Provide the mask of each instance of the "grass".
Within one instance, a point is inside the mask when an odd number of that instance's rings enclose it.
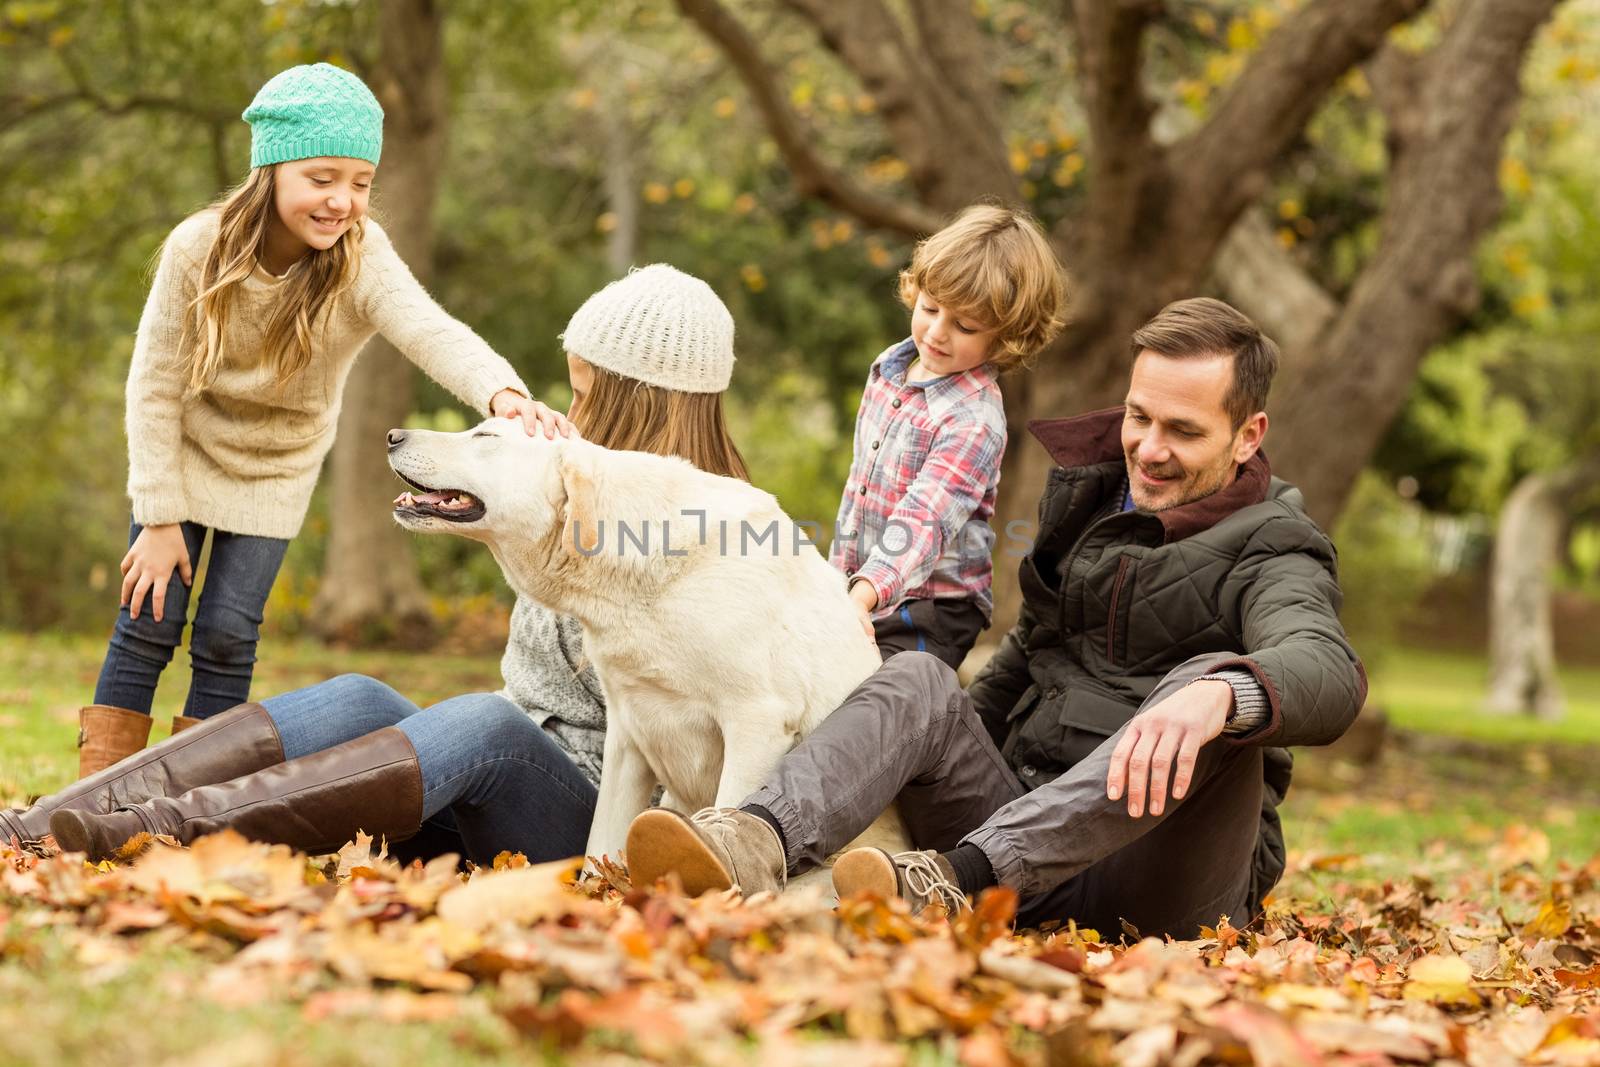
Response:
[[[28,635],[0,632],[0,802],[49,791],[76,775],[75,740],[78,708],[91,700],[105,647],[103,638]],[[346,672],[375,675],[423,706],[453,695],[501,688],[498,657],[437,656],[400,653],[343,651],[308,642],[263,639],[251,695],[259,698],[309,685]],[[187,686],[187,657],[180,653],[157,692],[152,741],[165,737],[172,717],[181,713]]]
[[[1373,703],[1386,709],[1397,732],[1386,743],[1385,757],[1375,769],[1355,769],[1315,749],[1298,753],[1299,771],[1284,814],[1291,846],[1315,852],[1359,852],[1396,871],[1431,849],[1458,847],[1464,856],[1487,847],[1513,825],[1539,826],[1551,839],[1552,855],[1581,859],[1588,843],[1600,841],[1600,812],[1590,770],[1600,749],[1600,669],[1565,670],[1568,717],[1555,724],[1479,711],[1485,668],[1481,659],[1460,654],[1404,650],[1391,654],[1373,680]],[[13,801],[54,788],[73,774],[76,709],[91,697],[104,647],[100,639],[0,633],[0,800]],[[373,674],[424,706],[451,695],[500,687],[498,658],[343,651],[312,643],[268,639],[262,642],[253,695],[280,693],[346,672]],[[181,710],[185,680],[181,656],[157,696],[155,737],[165,736],[166,724]]]
[[[1527,716],[1488,715],[1480,710],[1486,688],[1487,668],[1484,660],[1456,653],[1408,651],[1394,653],[1373,681],[1372,696],[1375,703],[1389,711],[1396,724],[1408,730],[1500,743],[1538,744],[1559,743],[1600,744],[1600,667],[1568,668],[1560,672],[1567,708],[1564,719],[1549,724]]]
[[[1375,765],[1357,768],[1324,751],[1297,753],[1296,783],[1282,812],[1294,867],[1276,896],[1315,907],[1337,902],[1345,886],[1425,873],[1439,879],[1481,869],[1491,849],[1520,848],[1543,869],[1588,860],[1600,841],[1600,780],[1591,772],[1600,753],[1600,670],[1567,671],[1568,718],[1559,724],[1493,716],[1479,712],[1484,668],[1479,658],[1431,652],[1396,651],[1374,680],[1374,700],[1390,713],[1393,728]],[[150,1064],[367,1064],[540,1063],[543,1057],[489,1010],[494,993],[473,994],[469,1013],[440,1023],[384,1022],[368,1010],[353,1017],[308,1019],[296,999],[244,990],[218,1005],[215,991],[204,988],[215,962],[180,937],[126,958],[84,959],[48,929],[34,929],[0,903],[0,1033],[29,1035],[26,1042],[9,1042],[1,1061],[20,1064],[117,1063],[122,1067]],[[72,776],[76,710],[92,693],[104,646],[100,639],[0,634],[0,803],[51,789]],[[311,644],[263,641],[254,693],[269,695],[350,671],[379,676],[419,703],[500,685],[498,658],[343,652]],[[181,707],[184,672],[175,668],[157,702],[157,737]]]
[[[547,1061],[489,1008],[488,998],[467,998],[463,1014],[446,1022],[393,1021],[380,1018],[375,1006],[354,1014],[310,1019],[297,1001],[251,989],[219,990],[212,981],[214,961],[180,943],[145,949],[126,958],[86,959],[54,933],[8,932],[0,922],[0,944],[8,958],[0,965],[0,1033],[7,1035],[0,1061],[11,1067],[56,1067],[67,1064],[182,1067],[315,1067],[324,1063],[366,1067],[537,1064]]]

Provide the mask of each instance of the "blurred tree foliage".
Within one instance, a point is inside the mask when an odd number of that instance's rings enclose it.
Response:
[[[514,4],[458,0],[445,23],[452,96],[450,147],[438,211],[436,295],[512,361],[547,401],[567,398],[558,332],[584,298],[615,275],[607,253],[618,226],[634,225],[634,262],[666,261],[706,278],[729,303],[738,324],[739,363],[729,407],[755,478],[799,517],[830,523],[847,467],[854,408],[869,360],[906,330],[894,283],[911,247],[903,236],[872,230],[805,194],[720,54],[663,0],[543,0]],[[249,131],[237,116],[262,82],[288,64],[323,59],[358,67],[372,46],[373,0],[222,0],[206,5],[38,0],[0,4],[0,408],[8,434],[0,458],[0,627],[109,627],[127,521],[121,388],[154,253],[174,223],[244,176]],[[1467,338],[1436,355],[1404,420],[1382,462],[1386,474],[1411,473],[1453,508],[1491,507],[1515,471],[1537,461],[1527,426],[1550,425],[1495,369],[1498,352],[1549,353],[1578,320],[1567,314],[1597,243],[1570,235],[1574,220],[1593,225],[1593,110],[1561,103],[1595,78],[1574,56],[1594,55],[1593,2],[1567,5],[1527,73],[1535,102],[1513,141],[1528,189],[1507,169],[1514,210],[1481,257],[1480,276],[1491,294]],[[1330,98],[1275,179],[1273,233],[1336,296],[1370,254],[1383,199],[1384,135],[1358,71]],[[1069,40],[1040,31],[1029,4],[980,3],[1002,32],[998,75],[1008,99],[1007,162],[1047,225],[1083,205],[1086,161],[1083,111],[1059,73],[1071,67]],[[1173,132],[1205,115],[1292,2],[1182,2],[1155,26],[1146,50],[1151,82],[1162,86],[1158,126]],[[768,54],[783,65],[790,105],[816,121],[823,148],[885,194],[905,190],[908,169],[869,128],[877,103],[801,25],[775,18],[759,25]],[[492,559],[467,541],[434,537],[417,541],[424,581],[443,604],[504,596]],[[309,608],[326,533],[328,504],[319,496],[269,608],[269,624],[294,629]],[[620,120],[636,204],[619,204],[606,179],[618,148],[603,131]],[[441,390],[423,385],[414,422],[450,427],[463,417]],[[1574,370],[1549,362],[1547,397],[1569,400],[1568,376],[1588,367],[1580,333],[1571,333]],[[1517,305],[1537,279],[1547,305]],[[1485,340],[1518,329],[1521,347]],[[1510,442],[1488,458],[1486,440]],[[1420,433],[1434,452],[1403,440]]]
[[[452,5],[446,27],[453,100],[451,145],[440,203],[436,296],[491,341],[553,404],[567,397],[558,333],[583,299],[613,277],[603,254],[609,225],[601,148],[593,134],[597,88],[618,77],[636,143],[642,210],[637,262],[664,260],[706,278],[729,302],[739,324],[739,369],[729,407],[758,482],[776,490],[793,513],[830,524],[847,466],[850,425],[867,362],[905,329],[893,285],[907,246],[842,230],[837,221],[790,192],[784,175],[713,81],[715,56],[689,31],[654,4],[551,3]],[[245,175],[249,131],[237,116],[266,77],[292,63],[326,60],[358,68],[371,41],[372,4],[234,0],[204,6],[63,2],[0,5],[0,413],[8,430],[0,476],[11,488],[0,516],[0,625],[25,628],[109,626],[127,530],[122,390],[133,334],[159,244],[172,225]],[[463,540],[419,540],[425,582],[441,596],[499,593],[502,585],[489,556]],[[273,598],[272,622],[293,629],[309,606],[329,520],[320,494]],[[418,421],[457,418],[453,400],[430,383],[420,393]],[[382,213],[381,169],[373,209]]]
[[[1594,162],[1600,155],[1600,11],[1592,4],[1565,8],[1527,66],[1530,92],[1501,171],[1508,206],[1501,224],[1479,252],[1479,277],[1485,293],[1479,312],[1455,340],[1436,349],[1427,359],[1403,413],[1375,458],[1375,466],[1394,478],[1415,478],[1418,501],[1435,512],[1494,513],[1518,480],[1530,472],[1554,470],[1600,447],[1600,173]]]

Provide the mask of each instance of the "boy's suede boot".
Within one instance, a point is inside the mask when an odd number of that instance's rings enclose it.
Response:
[[[142,832],[170,836],[185,845],[207,834],[230,828],[252,840],[284,844],[312,854],[335,851],[361,831],[399,842],[416,834],[422,822],[423,785],[419,763],[408,735],[392,726],[333,747],[218,784],[200,786],[176,797],[157,797],[104,814],[59,809],[50,819],[51,830],[63,850],[85,852],[92,861],[113,858],[128,839]]]
[[[78,737],[79,763],[79,778],[85,778],[101,771],[145,747],[152,727],[152,716],[132,710],[102,705],[89,705],[80,709],[80,729]]]
[[[103,813],[157,796],[178,795],[200,785],[225,781],[283,761],[283,751],[278,732],[264,706],[248,702],[202,721],[181,737],[172,737],[39,800],[31,808],[0,810],[0,840],[15,840],[24,847],[36,848],[49,831],[49,818],[54,811],[70,808]]]
[[[725,890],[736,886],[746,897],[763,890],[781,891],[786,883],[786,861],[780,837],[764,819],[735,808],[706,808],[690,817],[661,807],[641,813],[629,827],[625,855],[633,884],[648,885],[671,872],[677,874],[687,895],[696,896],[710,890]]]
[[[864,892],[886,899],[899,896],[911,905],[914,914],[930,907],[938,907],[951,915],[967,910],[970,904],[958,885],[955,870],[947,860],[934,851],[908,851],[892,855],[884,850],[872,847],[861,847],[849,850],[835,862],[832,871],[833,888],[841,900]]]

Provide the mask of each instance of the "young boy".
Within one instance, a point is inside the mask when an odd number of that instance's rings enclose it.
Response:
[[[911,311],[911,337],[888,348],[872,363],[857,419],[852,466],[837,519],[829,560],[848,575],[850,594],[885,658],[901,650],[922,650],[958,667],[992,613],[992,516],[1008,430],[996,375],[1035,356],[1057,333],[1064,288],[1060,266],[1034,219],[1020,211],[979,204],[921,243],[900,279],[900,299]]]

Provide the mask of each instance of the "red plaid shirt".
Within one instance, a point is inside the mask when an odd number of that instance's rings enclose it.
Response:
[[[917,351],[909,338],[880,354],[870,369],[856,423],[853,461],[835,527],[829,561],[848,575],[869,581],[878,595],[877,618],[890,614],[904,600],[956,597],[975,601],[987,615],[992,608],[992,550],[995,536],[988,521],[993,514],[1007,434],[1002,398],[992,371],[986,366],[925,382],[907,383],[906,372]]]

